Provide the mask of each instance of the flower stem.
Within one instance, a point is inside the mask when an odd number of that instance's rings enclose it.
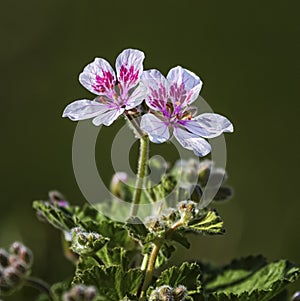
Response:
[[[40,279],[32,277],[27,277],[29,278],[26,278],[24,285],[30,286],[34,288],[39,290],[40,292],[45,293],[48,297],[50,301],[56,301],[56,299],[52,293],[51,290],[50,286],[47,283]]]
[[[151,283],[155,264],[158,253],[166,238],[172,234],[176,229],[183,225],[183,220],[178,220],[180,221],[175,222],[166,232],[164,236],[160,238],[154,243],[153,248],[150,255],[147,268],[146,271],[144,280],[139,300],[141,301],[144,300],[146,292],[148,288]]]
[[[144,178],[146,174],[148,155],[148,150],[149,140],[147,136],[142,136],[140,139],[140,152],[138,166],[138,170],[133,199],[131,210],[131,216],[136,216],[138,212],[138,205],[139,205],[144,183]]]

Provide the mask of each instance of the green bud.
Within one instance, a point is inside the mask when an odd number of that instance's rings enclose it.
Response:
[[[197,203],[194,203],[196,202],[185,200],[187,201],[181,201],[178,205],[178,210],[180,214],[181,218],[181,220],[185,223],[187,223],[197,216],[199,210],[197,207]]]

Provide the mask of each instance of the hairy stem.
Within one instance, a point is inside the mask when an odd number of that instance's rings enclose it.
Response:
[[[133,199],[131,210],[131,216],[136,216],[138,212],[138,205],[139,205],[144,183],[144,178],[146,174],[148,155],[148,147],[149,141],[147,136],[142,136],[140,139],[140,152],[138,166],[138,170]]]
[[[148,265],[146,271],[144,280],[139,300],[141,301],[145,299],[145,295],[148,288],[151,283],[154,269],[157,256],[161,247],[163,244],[166,238],[172,234],[176,229],[183,225],[183,220],[178,220],[180,221],[175,222],[166,232],[164,236],[159,239],[153,244],[153,248],[149,258]]]
[[[45,293],[48,297],[50,301],[57,301],[53,294],[52,293],[50,287],[47,283],[40,279],[32,277],[27,277],[29,278],[26,278],[24,285],[30,286],[38,290],[43,293]]]

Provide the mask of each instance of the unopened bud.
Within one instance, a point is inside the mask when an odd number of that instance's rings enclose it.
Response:
[[[145,220],[145,224],[147,228],[151,231],[158,232],[156,231],[164,230],[165,228],[165,226],[159,218],[155,216],[148,216]]]
[[[7,252],[5,250],[1,249],[0,250],[0,266],[5,267],[7,267],[9,264],[9,256]]]
[[[85,300],[88,301],[92,301],[96,296],[97,292],[95,287],[91,286],[87,287],[87,288],[85,292]]]
[[[190,221],[191,219],[195,218],[199,211],[199,210],[197,207],[197,203],[190,201],[186,200],[188,201],[181,201],[178,205],[178,210],[180,214],[181,218],[182,221],[186,223]]]
[[[31,265],[33,258],[32,253],[29,248],[26,247],[26,246],[19,242],[15,242],[11,245],[10,250],[10,252],[18,257],[25,263],[28,265]]]
[[[202,197],[203,193],[201,188],[199,184],[195,185],[195,186],[191,194],[191,200],[197,203],[199,203]]]
[[[14,287],[20,284],[21,278],[16,271],[14,267],[7,267],[4,271],[4,277],[8,285]]]
[[[20,276],[24,276],[27,272],[27,267],[25,265],[23,261],[19,260],[17,261],[15,261],[12,265],[12,266],[15,270]]]
[[[177,286],[179,287],[173,289],[173,293],[174,299],[176,301],[184,301],[186,298],[188,294],[187,289],[185,286],[179,285],[181,286]]]
[[[159,296],[159,300],[164,301],[174,301],[174,298],[172,293],[173,289],[169,286],[165,285],[166,286],[163,286],[159,288],[158,289]]]

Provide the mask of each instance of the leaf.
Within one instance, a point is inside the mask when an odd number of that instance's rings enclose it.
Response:
[[[183,231],[177,230],[178,231],[174,231],[168,238],[169,239],[175,241],[183,246],[188,249],[190,248],[190,243],[187,238],[185,234]]]
[[[208,301],[212,300],[229,301],[233,300],[250,301],[265,301],[272,300],[274,298],[284,290],[287,284],[293,282],[298,278],[300,271],[295,265],[285,260],[274,261],[268,264],[262,256],[250,256],[248,257],[233,261],[230,265],[224,267],[213,272],[211,277],[207,277],[208,280],[203,284],[205,293],[208,297]]]
[[[200,211],[200,216],[198,216],[190,221],[184,228],[186,232],[190,232],[202,234],[207,234],[211,235],[222,234],[226,231],[225,230],[223,226],[223,222],[221,218],[215,210],[208,209]]]
[[[120,300],[126,297],[135,296],[137,293],[142,283],[143,277],[143,272],[139,269],[131,269],[125,272],[120,266],[112,266],[108,267],[102,266],[94,266],[87,269],[78,269],[74,278],[73,283],[81,283],[87,285],[92,285],[96,287],[100,296],[101,297],[105,297],[107,301],[113,301]]]
[[[48,222],[56,228],[57,228],[64,231],[69,231],[70,229],[75,227],[80,224],[78,218],[74,216],[72,211],[72,207],[63,207],[59,206],[56,204],[50,204],[49,202],[39,201],[34,201],[33,203],[33,207],[36,211],[38,216],[39,217]]]
[[[125,226],[127,229],[130,235],[130,236],[139,241],[144,242],[149,232],[148,230],[141,220],[137,217],[132,217],[128,219]]]
[[[168,269],[163,271],[157,280],[155,284],[156,288],[164,285],[168,285],[173,288],[177,287],[181,285],[185,286],[189,292],[189,294],[193,294],[199,292],[201,287],[200,279],[200,268],[198,264],[185,262],[179,267],[174,266]]]
[[[117,265],[119,265],[125,268],[128,266],[128,262],[129,258],[128,258],[126,250],[122,248],[118,247],[113,248],[111,249],[106,246],[105,245],[102,249],[97,252],[97,255],[106,267]]]

